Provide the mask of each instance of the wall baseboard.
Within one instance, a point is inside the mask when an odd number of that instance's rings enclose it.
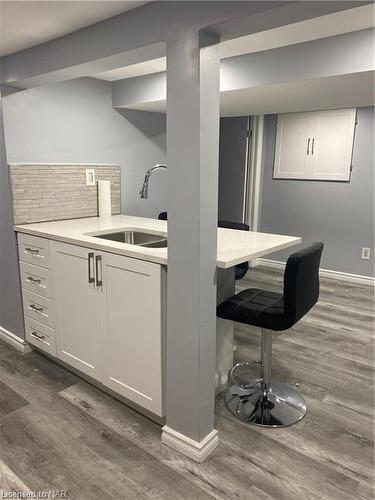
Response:
[[[161,442],[166,445],[178,451],[199,463],[203,462],[214,450],[219,445],[219,440],[216,429],[212,431],[200,442],[195,441],[165,425],[162,429],[162,433]]]
[[[375,279],[374,277],[359,275],[348,273],[325,269],[320,269],[320,276],[324,278],[333,278],[338,280],[345,281],[358,284],[363,284],[373,286],[375,286]],[[259,258],[252,261],[252,267],[256,267],[259,265],[263,265],[267,267],[278,269],[285,269],[285,262],[261,258]]]
[[[28,343],[24,340],[2,327],[0,327],[0,338],[18,350],[24,353],[27,353],[31,351],[31,349]]]

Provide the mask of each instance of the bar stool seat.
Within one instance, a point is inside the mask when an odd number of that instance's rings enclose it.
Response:
[[[256,362],[260,368],[258,377],[240,381],[238,374],[252,364],[247,362],[237,363],[230,372],[230,384],[225,396],[225,401],[228,408],[236,417],[251,424],[260,425],[266,427],[275,427],[291,425],[302,419],[306,412],[306,404],[302,395],[293,387],[284,382],[271,379],[272,349],[272,331],[281,331],[289,329],[303,317],[317,302],[319,295],[319,268],[323,245],[319,242],[291,255],[288,259],[285,270],[283,294],[256,288],[246,289],[229,298],[217,307],[217,315],[221,318],[262,328],[261,347],[261,360]]]
[[[228,299],[218,307],[218,314],[221,318],[274,330],[285,330],[292,326],[288,321],[284,313],[284,303],[282,294],[256,288],[250,288],[242,291]]]

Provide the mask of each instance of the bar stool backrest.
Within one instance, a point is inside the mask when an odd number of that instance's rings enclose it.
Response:
[[[238,230],[249,231],[249,225],[245,223],[234,222],[230,221],[219,220],[218,223],[218,227],[223,228],[233,229]]]
[[[295,324],[300,319],[313,307],[318,300],[319,296],[319,269],[321,257],[323,249],[323,243],[317,242],[308,247],[289,256],[285,269],[284,280],[284,312],[291,324]]]

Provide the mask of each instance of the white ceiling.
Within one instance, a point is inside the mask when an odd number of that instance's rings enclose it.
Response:
[[[254,87],[232,91],[222,92],[220,96],[221,106],[221,116],[245,116],[250,115],[330,109],[370,106],[374,106],[374,71],[365,72],[322,78],[265,86]],[[166,113],[166,100],[150,102],[133,105],[128,109],[161,113]]]
[[[374,27],[374,5],[370,4],[300,22],[222,42],[220,46],[220,54],[222,59],[235,56],[267,50],[290,45],[369,28]],[[129,66],[87,76],[109,81],[113,81],[153,73],[161,72],[166,70],[166,58],[162,57]]]
[[[111,17],[149,3],[145,1],[122,1],[100,0],[94,1],[88,0],[54,1],[20,1],[16,0],[10,1],[0,0],[0,56],[7,55],[39,44],[59,37]]]

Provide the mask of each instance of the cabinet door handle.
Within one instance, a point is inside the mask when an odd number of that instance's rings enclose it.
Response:
[[[43,307],[39,307],[33,304],[30,304],[29,307],[31,309],[38,313],[42,313],[44,309]]]
[[[97,255],[95,258],[96,268],[96,286],[102,286],[102,259],[101,255]],[[100,272],[99,270],[100,268]]]
[[[25,252],[33,255],[37,255],[39,254],[39,250],[38,249],[34,249],[29,247],[25,247]]]
[[[31,276],[29,276],[28,278],[27,276],[27,281],[28,281],[34,284],[41,284],[41,279],[36,279]]]
[[[88,283],[95,283],[95,279],[93,267],[94,257],[94,252],[90,252],[89,254],[88,252]]]
[[[313,156],[314,152],[314,146],[315,138],[313,138],[312,141],[312,149],[311,153]]]
[[[31,332],[30,335],[41,341],[44,341],[45,337],[46,336],[41,335],[36,332]]]
[[[308,138],[307,147],[307,155],[311,154],[310,153],[310,148],[309,150],[310,146],[310,138]]]

